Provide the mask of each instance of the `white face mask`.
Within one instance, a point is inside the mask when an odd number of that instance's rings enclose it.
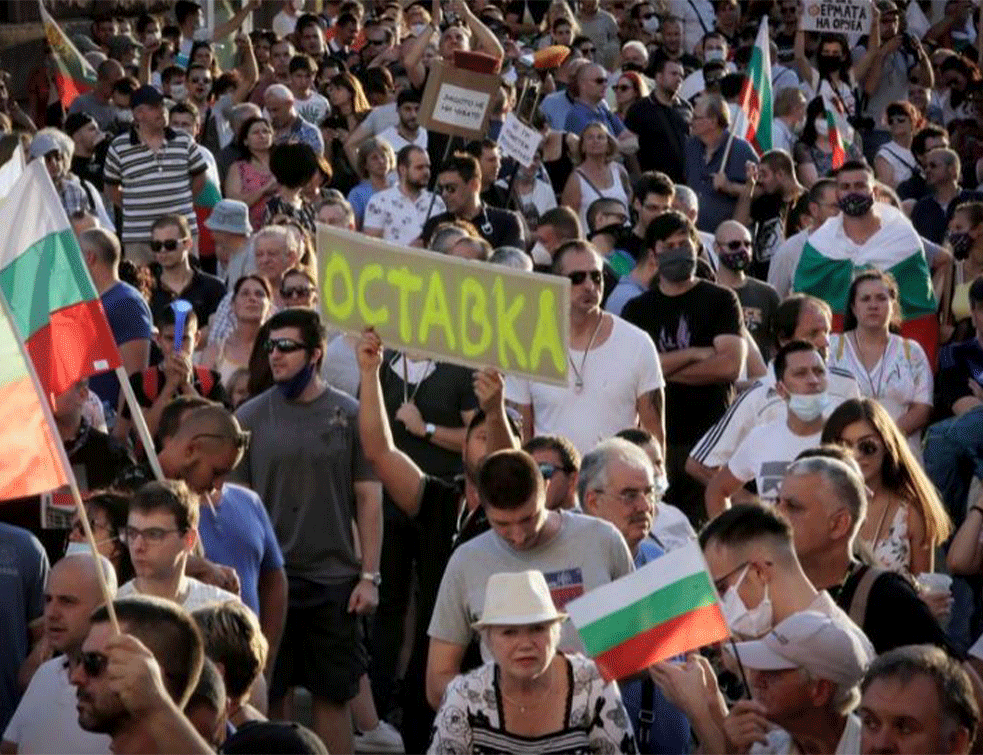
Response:
[[[827,393],[825,391],[815,394],[790,394],[789,398],[788,407],[789,411],[804,422],[811,422],[821,417],[829,402],[829,398]]]
[[[756,639],[761,637],[771,630],[773,623],[773,609],[769,594],[769,586],[765,584],[763,600],[758,606],[749,610],[737,592],[751,565],[747,564],[737,581],[726,591],[722,599],[722,605],[723,613],[729,627],[733,633],[744,639]]]
[[[705,51],[704,56],[705,62],[716,61],[723,61],[725,56],[724,55],[724,51],[719,49],[713,48],[715,49],[709,49]]]
[[[542,243],[537,241],[533,247],[530,253],[534,263],[540,265],[549,265],[552,261],[551,255]]]
[[[819,118],[814,121],[815,129],[818,135],[823,136],[827,136],[829,132],[829,126],[828,121],[824,118]]]
[[[415,24],[410,27],[410,31],[414,37],[418,37],[423,34],[427,27],[428,26],[424,24],[420,23],[419,24]]]
[[[652,18],[647,19],[642,22],[642,27],[644,31],[650,34],[654,34],[658,31],[659,27],[659,22],[658,17],[653,16]]]
[[[185,84],[175,84],[170,87],[171,98],[176,102],[182,102],[186,100],[188,95],[188,91]]]
[[[66,550],[64,555],[67,556],[81,554],[92,555],[92,550],[88,541],[77,542],[71,541],[67,544]],[[97,547],[102,545],[103,543],[112,542],[112,539],[110,539],[96,542]]]

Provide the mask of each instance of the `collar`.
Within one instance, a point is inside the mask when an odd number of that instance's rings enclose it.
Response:
[[[129,140],[131,145],[137,145],[141,143],[138,131],[136,125],[131,125],[129,132]],[[165,141],[172,141],[178,136],[178,132],[168,126],[163,129]]]

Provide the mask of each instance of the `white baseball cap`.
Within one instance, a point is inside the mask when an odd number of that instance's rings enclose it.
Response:
[[[853,686],[859,683],[873,656],[870,645],[860,631],[817,611],[802,611],[794,614],[777,625],[766,635],[758,640],[736,643],[737,655],[743,665],[753,670],[782,670],[799,668],[804,669],[817,678],[824,679],[846,686]]]

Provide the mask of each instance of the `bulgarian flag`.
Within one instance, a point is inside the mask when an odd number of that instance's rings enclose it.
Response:
[[[733,132],[754,146],[759,155],[772,148],[773,107],[772,102],[772,83],[770,59],[770,39],[768,31],[768,19],[765,15],[761,21],[739,101],[739,107]]]
[[[828,136],[832,151],[832,169],[837,169],[843,165],[846,160],[846,145],[853,145],[855,138],[854,130],[850,125],[841,98],[837,96],[828,81],[824,79],[820,87],[820,94],[824,104],[826,121],[828,126]]]
[[[636,571],[568,603],[565,608],[577,629],[588,653],[595,661],[603,677],[609,681],[623,678],[642,670],[654,663],[729,638],[729,631],[698,543],[694,541],[659,558]]]
[[[0,208],[0,227],[6,232],[0,241],[0,291],[7,300],[17,331],[22,335],[44,390],[55,397],[82,379],[120,366],[121,360],[100,300],[83,259],[80,247],[43,161],[35,160],[29,163]]]
[[[4,452],[4,463],[0,465],[0,501],[32,496],[53,490],[70,483],[58,447],[62,441],[55,435],[49,416],[50,408],[43,405],[45,400],[39,392],[39,383],[11,321],[9,309],[4,302],[0,306],[0,404],[3,408],[4,421],[0,426],[0,446]]]
[[[76,97],[95,88],[98,74],[80,53],[45,9],[43,3],[39,0],[39,5],[45,36],[50,47],[56,68],[56,82],[63,107],[67,110]]]
[[[855,275],[866,269],[875,268],[892,274],[898,285],[902,317],[901,335],[917,340],[933,365],[939,338],[936,302],[930,274],[921,240],[908,219],[898,210],[886,204],[877,204],[877,211],[881,219],[881,228],[862,246],[855,245],[844,235],[842,214],[829,219],[807,239],[793,279],[793,290],[814,295],[828,303],[834,314],[834,330],[841,331],[849,289]]]

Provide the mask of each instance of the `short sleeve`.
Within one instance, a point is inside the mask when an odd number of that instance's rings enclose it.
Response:
[[[133,296],[124,296],[117,300],[112,306],[107,314],[117,344],[122,345],[131,341],[143,339],[150,339],[152,331],[152,320],[149,308],[143,300]]]
[[[189,141],[188,158],[188,173],[192,176],[196,176],[206,171],[208,166],[201,148],[195,141]]]
[[[690,452],[690,456],[700,463],[711,468],[721,466],[729,460],[742,440],[755,425],[757,407],[754,398],[767,389],[758,385],[741,394],[734,402],[723,417],[700,439]]]
[[[530,381],[525,379],[511,376],[506,376],[505,393],[505,399],[519,405],[531,405],[532,401]]]
[[[638,381],[636,397],[640,397],[650,392],[665,387],[665,382],[661,365],[654,343],[650,337],[642,331],[637,331],[636,345],[638,357]]]
[[[284,559],[268,514],[261,500],[257,496],[252,500],[263,532],[263,553],[260,565],[260,572],[264,573],[284,568]]]
[[[923,349],[919,343],[911,339],[905,339],[910,355],[908,361],[912,376],[914,391],[912,398],[913,403],[933,405],[933,376],[929,361]]]
[[[755,452],[756,434],[752,433],[746,436],[736,449],[727,464],[727,468],[740,482],[745,483],[755,478],[757,473],[753,458]]]
[[[611,572],[610,576],[612,581],[629,574],[634,571],[634,562],[632,556],[624,539],[616,529],[609,532],[610,536],[611,560]]]
[[[349,417],[349,435],[352,445],[352,479],[357,482],[364,482],[369,481],[374,482],[378,480],[374,468],[365,455],[358,429],[358,414],[356,401],[356,409]]]
[[[467,557],[468,548],[459,548],[452,555],[442,577],[427,634],[432,638],[464,647],[469,643],[472,635],[465,594],[464,570],[468,566],[463,562]]]
[[[743,316],[741,307],[736,295],[732,290],[721,288],[720,306],[713,314],[713,320],[717,327],[716,335],[741,335],[743,323]]]
[[[591,747],[591,752],[605,753],[614,752],[633,754],[638,752],[631,723],[623,702],[617,685],[613,682],[605,683],[591,660],[592,673],[589,683],[587,710],[591,713],[587,732]]]
[[[458,675],[446,687],[443,699],[435,717],[431,743],[427,752],[442,755],[450,753],[472,753],[472,742],[471,729],[468,723],[468,715],[469,703],[466,691],[467,681],[466,676]]]
[[[384,213],[379,195],[375,194],[368,202],[365,209],[363,224],[363,230],[382,230],[384,226]]]
[[[107,184],[120,184],[122,181],[120,161],[118,153],[113,143],[108,149],[104,166],[103,181]]]
[[[524,227],[517,214],[513,211],[506,211],[505,218],[505,222],[504,235],[500,245],[503,246],[511,246],[521,249],[525,249],[527,245],[524,232]]]

